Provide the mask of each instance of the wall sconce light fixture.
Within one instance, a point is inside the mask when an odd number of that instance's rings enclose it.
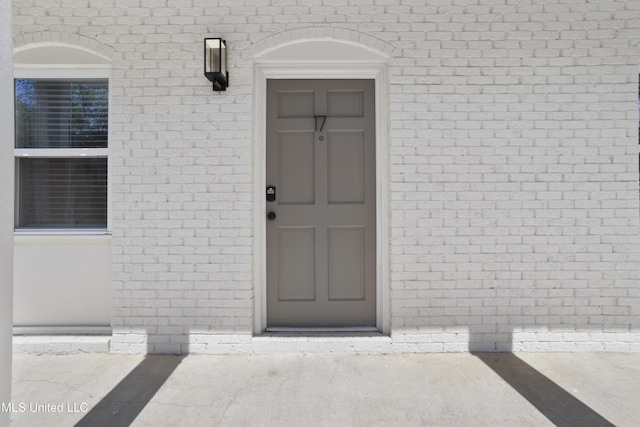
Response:
[[[219,38],[204,38],[204,74],[213,84],[213,91],[225,91],[229,84],[229,78],[227,68],[227,58],[226,41]]]

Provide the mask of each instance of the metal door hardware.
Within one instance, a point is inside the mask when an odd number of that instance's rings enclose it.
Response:
[[[266,199],[268,202],[272,202],[276,200],[276,187],[274,186],[268,186],[266,189]]]

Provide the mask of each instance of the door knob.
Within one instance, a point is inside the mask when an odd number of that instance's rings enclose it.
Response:
[[[276,219],[276,213],[272,211],[267,214],[267,218],[272,221]]]

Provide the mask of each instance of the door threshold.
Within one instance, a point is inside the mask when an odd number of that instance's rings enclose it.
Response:
[[[373,326],[344,326],[342,327],[338,326],[316,327],[297,327],[275,326],[265,328],[265,332],[270,333],[276,332],[297,333],[351,333],[349,332],[359,333],[366,332],[371,333],[375,333],[379,332],[379,329]]]

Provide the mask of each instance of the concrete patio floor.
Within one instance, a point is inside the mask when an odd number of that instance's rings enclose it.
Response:
[[[12,409],[12,426],[274,426],[612,426],[636,426],[640,424],[640,354],[600,353],[452,353],[446,354],[369,355],[305,355],[297,354],[230,356],[189,355],[185,356],[94,354],[48,355],[14,355]]]

